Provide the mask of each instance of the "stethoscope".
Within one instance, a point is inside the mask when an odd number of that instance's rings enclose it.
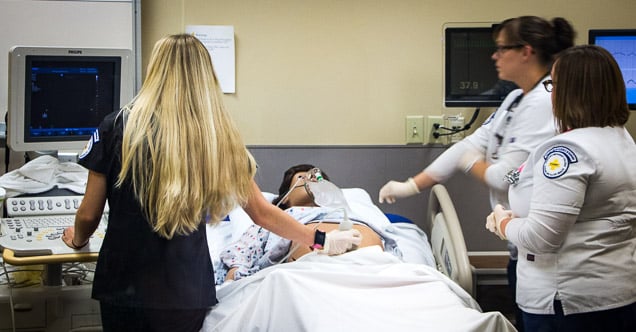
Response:
[[[509,125],[512,121],[514,113],[514,109],[519,105],[521,101],[524,96],[524,93],[522,93],[516,97],[506,110],[506,115],[503,124],[499,126],[498,130],[494,136],[497,143],[494,150],[491,155],[491,160],[498,160],[499,157],[498,152],[500,147],[502,146],[506,131]],[[549,74],[545,74],[529,91],[531,91],[536,88]]]
[[[494,137],[495,137],[497,143],[494,150],[491,155],[492,160],[496,160],[499,158],[498,153],[500,147],[502,146],[503,140],[505,137],[506,130],[511,122],[513,117],[514,113],[513,109],[517,107],[524,95],[522,92],[520,95],[516,97],[506,110],[506,115],[503,124],[499,126],[499,130],[495,133]]]

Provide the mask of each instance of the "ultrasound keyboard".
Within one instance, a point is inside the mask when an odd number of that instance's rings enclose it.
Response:
[[[74,224],[75,215],[58,215],[54,216],[46,216],[34,217],[36,216],[26,218],[16,219],[17,223],[23,223],[24,227],[37,229],[38,228],[44,228],[48,227],[59,228],[64,228],[75,225]],[[8,223],[11,223],[12,219],[8,219]]]
[[[48,196],[44,197],[20,197],[8,198],[6,202],[8,218],[0,218],[0,247],[11,249],[16,257],[20,257],[87,252],[98,252],[105,234],[108,211],[108,206],[105,207],[105,211],[99,226],[91,237],[87,246],[79,250],[72,249],[65,245],[61,239],[64,229],[74,225],[75,213],[83,196]]]

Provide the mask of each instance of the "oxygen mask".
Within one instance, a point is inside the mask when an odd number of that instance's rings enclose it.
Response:
[[[307,180],[305,181],[305,185],[309,193],[313,198],[314,203],[319,206],[338,210],[343,209],[344,219],[341,221],[339,229],[342,230],[347,230],[352,228],[352,222],[349,220],[348,215],[350,208],[347,203],[342,190],[328,180],[324,179],[321,172],[317,167],[307,172]]]

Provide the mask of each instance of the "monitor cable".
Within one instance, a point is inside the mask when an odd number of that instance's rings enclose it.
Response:
[[[480,111],[480,107],[477,107],[473,113],[473,114],[469,122],[461,128],[451,128],[445,127],[440,124],[434,124],[434,129],[439,130],[443,130],[450,131],[447,133],[440,133],[436,132],[432,134],[436,138],[443,136],[449,136],[470,129],[476,120]]]

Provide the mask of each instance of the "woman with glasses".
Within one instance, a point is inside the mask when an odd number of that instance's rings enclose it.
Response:
[[[539,145],[530,155],[519,174],[518,182],[510,186],[509,193],[511,212],[498,204],[487,220],[487,227],[502,238],[506,238],[519,248],[517,303],[523,311],[523,319],[526,331],[636,331],[636,145],[624,126],[629,117],[624,80],[615,59],[604,49],[597,46],[586,45],[571,48],[559,55],[552,70],[552,77],[544,83],[551,91],[554,113],[560,134]]]
[[[471,174],[488,185],[490,189],[490,200],[493,207],[497,204],[508,205],[506,175],[520,165],[537,145],[556,134],[551,102],[549,94],[540,83],[548,78],[554,56],[563,50],[574,45],[575,32],[570,24],[563,18],[555,18],[550,22],[537,16],[523,16],[506,20],[495,27],[494,36],[496,47],[492,56],[500,80],[513,81],[519,88],[510,92],[501,105],[474,133],[451,147],[420,173],[404,182],[390,181],[380,189],[379,202],[393,203],[397,199],[412,196],[433,185],[447,180],[458,170]]]
[[[563,50],[574,45],[575,32],[570,24],[563,18],[555,18],[550,22],[537,16],[523,16],[506,20],[495,27],[493,36],[497,45],[492,56],[500,80],[513,81],[519,88],[509,93],[498,110],[489,117],[474,133],[451,147],[420,173],[404,182],[390,181],[380,189],[379,202],[393,203],[397,199],[412,196],[433,185],[447,180],[458,170],[467,172],[486,183],[490,188],[492,207],[499,203],[507,206],[507,194],[508,182],[504,180],[509,172],[520,165],[537,145],[556,134],[552,112],[552,107],[549,94],[540,83],[548,78],[554,56]]]
[[[509,182],[514,180],[509,176],[527,157],[536,146],[557,133],[553,116],[550,95],[540,83],[549,78],[550,70],[554,57],[563,50],[574,45],[575,32],[569,22],[562,18],[555,18],[550,21],[536,16],[523,16],[505,20],[494,28],[494,38],[496,47],[492,55],[499,79],[513,82],[520,88],[510,92],[501,105],[474,133],[452,146],[420,173],[404,182],[390,181],[380,189],[379,202],[393,203],[397,199],[411,196],[437,183],[442,183],[446,181],[459,170],[472,175],[489,186],[491,208],[498,204],[508,207],[508,190]],[[516,252],[514,246],[509,245],[510,259],[508,270],[509,285],[514,293],[515,278]]]

